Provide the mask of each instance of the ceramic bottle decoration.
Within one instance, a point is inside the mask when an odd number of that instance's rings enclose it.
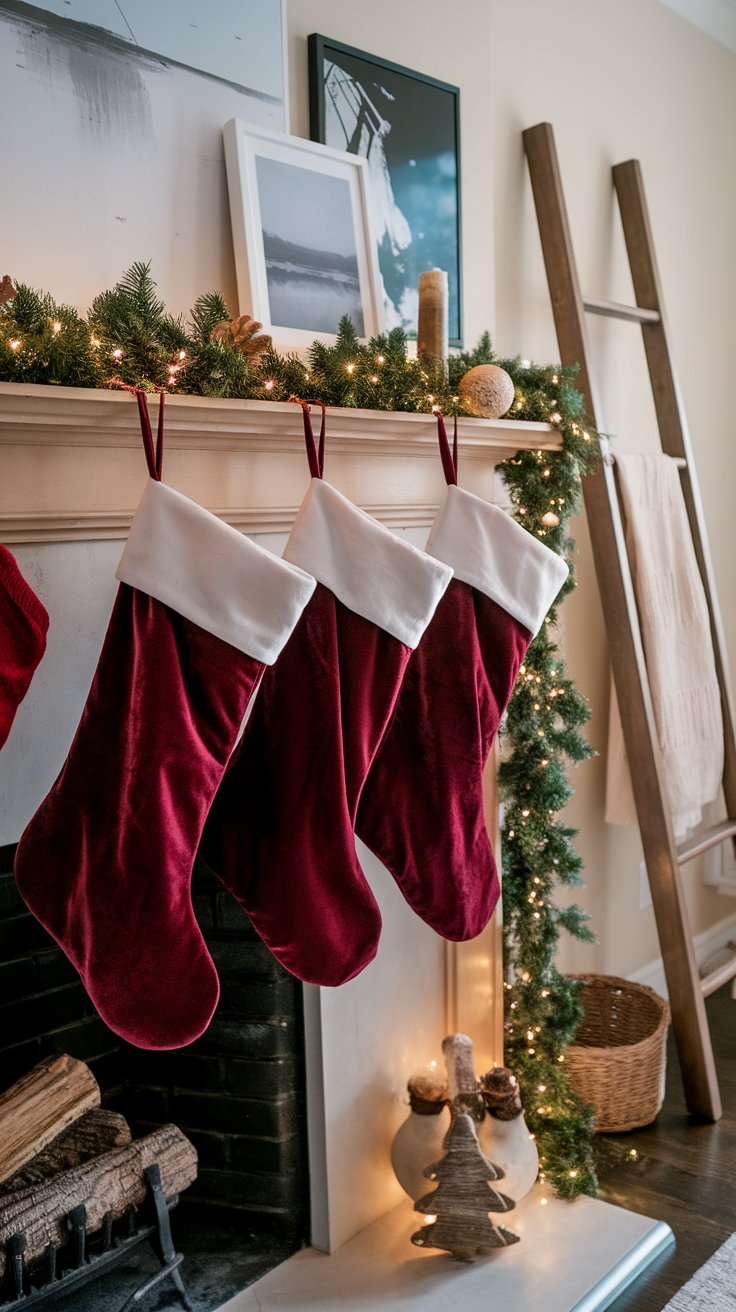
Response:
[[[537,1147],[526,1126],[517,1079],[506,1067],[496,1067],[481,1076],[480,1087],[487,1114],[477,1131],[483,1153],[504,1171],[503,1191],[517,1203],[530,1191],[537,1177],[539,1166]]]
[[[397,1132],[392,1147],[392,1163],[397,1179],[404,1190],[414,1201],[427,1192],[427,1180],[422,1173],[425,1168],[443,1156],[443,1142],[451,1124],[447,1084],[443,1074],[438,1070],[431,1068],[411,1077],[408,1084],[411,1112]]]

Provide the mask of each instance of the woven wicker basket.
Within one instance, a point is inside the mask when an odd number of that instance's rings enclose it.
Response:
[[[595,1106],[595,1129],[600,1132],[619,1132],[650,1124],[656,1117],[664,1098],[666,1063],[666,1041],[670,1015],[668,1003],[650,988],[615,976],[586,974],[569,976],[581,983],[580,998],[585,1014],[574,1043],[565,1053],[565,1065],[574,1091],[581,1100]]]

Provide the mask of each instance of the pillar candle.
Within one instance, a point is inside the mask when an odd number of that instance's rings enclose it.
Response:
[[[418,351],[419,358],[428,362],[439,359],[445,361],[448,355],[448,308],[449,296],[447,272],[436,268],[419,274]]]

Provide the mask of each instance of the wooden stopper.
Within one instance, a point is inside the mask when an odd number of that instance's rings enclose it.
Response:
[[[449,299],[448,276],[447,272],[436,268],[419,274],[419,298],[417,351],[420,360],[430,363],[439,361],[446,362],[448,354],[448,313]]]
[[[411,1110],[420,1115],[439,1115],[448,1101],[449,1093],[447,1081],[440,1072],[433,1070],[417,1072],[408,1081],[408,1088]]]
[[[486,1108],[490,1115],[499,1120],[508,1121],[516,1119],[523,1112],[518,1081],[511,1071],[504,1067],[496,1067],[480,1076],[481,1091]]]

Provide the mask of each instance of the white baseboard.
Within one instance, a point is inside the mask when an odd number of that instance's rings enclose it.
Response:
[[[732,913],[714,924],[697,936],[694,941],[695,953],[699,967],[711,955],[726,945],[736,927],[736,913]],[[626,977],[633,982],[641,983],[649,986],[666,999],[668,994],[662,958],[659,957]]]

